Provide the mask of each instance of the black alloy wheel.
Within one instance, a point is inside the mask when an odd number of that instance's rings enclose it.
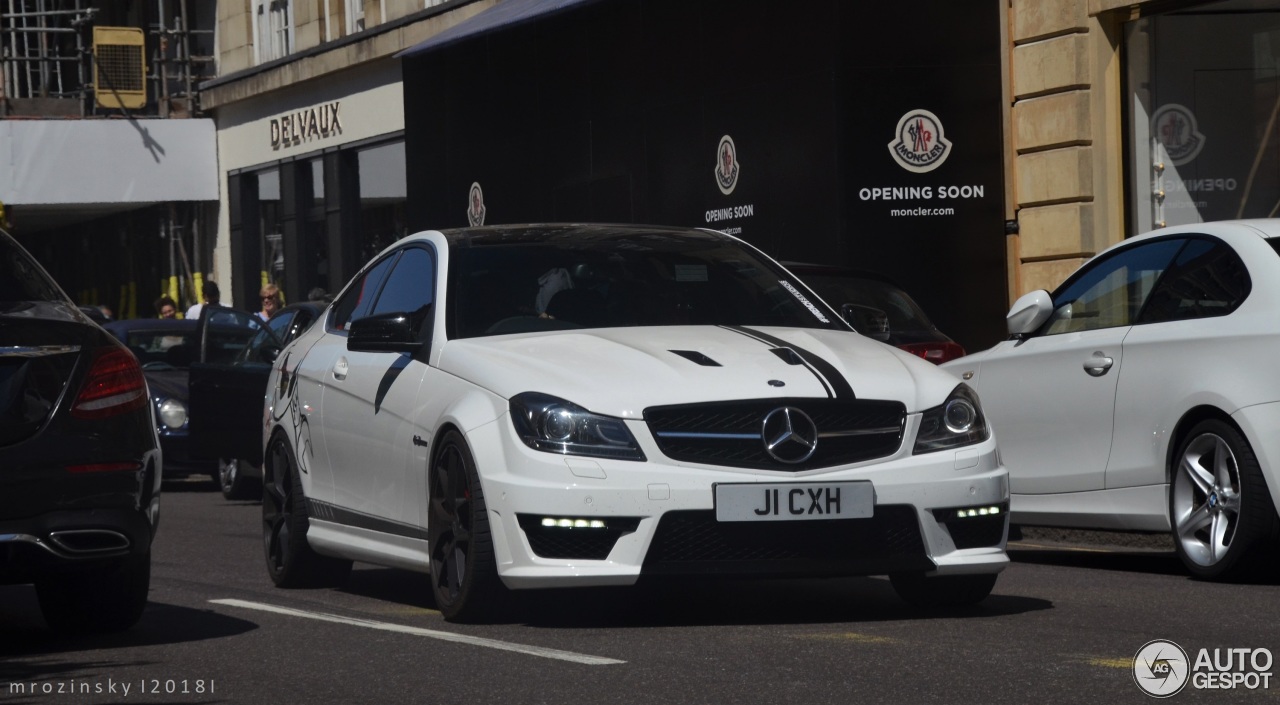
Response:
[[[281,436],[275,436],[268,450],[267,464],[264,468],[263,515],[263,536],[266,562],[269,575],[275,585],[282,588],[333,586],[341,584],[351,571],[352,561],[320,555],[311,548],[306,539],[309,521],[299,473],[293,453],[287,441]]]
[[[486,507],[474,461],[463,436],[456,431],[450,431],[443,437],[435,453],[429,477],[429,514],[428,523],[431,580],[436,605],[446,620],[459,622],[478,621],[496,616],[500,611],[506,592],[497,575]]]

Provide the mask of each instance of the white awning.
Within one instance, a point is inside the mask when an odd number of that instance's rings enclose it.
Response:
[[[401,58],[417,56],[473,37],[522,24],[594,2],[599,0],[504,0],[493,6],[396,55]]]
[[[215,128],[212,119],[70,119],[62,120],[0,120],[0,200],[10,205],[56,206],[88,203],[107,208],[172,201],[218,201],[219,187]]]

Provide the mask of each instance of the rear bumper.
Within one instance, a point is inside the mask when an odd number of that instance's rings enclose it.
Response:
[[[99,508],[93,509],[55,511],[17,520],[0,520],[0,583],[28,583],[53,575],[79,572],[147,554],[152,537],[152,521],[146,512],[133,508]]]

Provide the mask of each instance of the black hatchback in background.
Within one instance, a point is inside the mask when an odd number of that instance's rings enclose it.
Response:
[[[136,624],[145,607],[149,585],[152,541],[158,520],[162,462],[147,386],[137,359],[127,348],[84,315],[25,250],[0,229],[0,584],[34,583],[44,619],[54,628],[77,631],[114,631]]]
[[[843,316],[854,329],[865,336],[887,343],[936,364],[940,364],[966,355],[964,348],[938,329],[912,297],[890,278],[874,272],[838,266],[786,262],[785,266]]]

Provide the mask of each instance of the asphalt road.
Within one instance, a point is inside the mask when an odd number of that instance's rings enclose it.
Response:
[[[600,705],[614,703],[1060,703],[1150,703],[1133,679],[1133,656],[1149,640],[1173,640],[1195,660],[1199,649],[1265,648],[1280,655],[1280,580],[1227,586],[1190,580],[1167,548],[1070,544],[1070,536],[1036,532],[1010,547],[1014,563],[1002,576],[992,597],[976,608],[950,614],[922,614],[899,602],[885,579],[658,584],[634,588],[523,593],[511,621],[490,625],[449,625],[434,611],[424,575],[359,564],[343,589],[278,591],[265,576],[256,503],[225,502],[209,483],[188,481],[166,485],[161,529],[154,550],[151,602],[139,626],[120,635],[72,638],[45,629],[30,586],[0,586],[0,703],[388,703]],[[1189,685],[1169,702],[1280,703],[1279,681],[1264,689],[1201,690]]]

